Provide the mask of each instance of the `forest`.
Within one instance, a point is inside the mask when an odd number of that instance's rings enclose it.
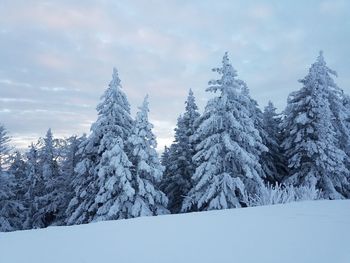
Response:
[[[11,143],[11,138],[4,124],[0,124],[0,232],[42,228],[50,226],[75,225],[99,221],[125,219],[138,217],[246,207],[318,199],[350,199],[350,97],[333,81],[337,73],[327,66],[321,51],[304,78],[300,80],[300,89],[289,94],[286,108],[279,114],[271,101],[263,110],[252,97],[245,82],[239,78],[226,52],[223,57],[221,66],[212,70],[218,74],[217,80],[210,80],[205,91],[215,94],[207,103],[203,112],[199,112],[194,93],[189,89],[183,113],[178,116],[173,143],[165,148],[161,155],[156,150],[157,142],[149,116],[148,95],[144,100],[136,116],[131,116],[129,103],[117,71],[113,69],[112,79],[96,107],[98,116],[87,135],[56,138],[50,128],[43,138],[31,144],[26,152],[16,150]]]

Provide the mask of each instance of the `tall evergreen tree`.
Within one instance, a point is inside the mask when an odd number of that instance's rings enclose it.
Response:
[[[7,161],[11,148],[9,144],[10,140],[10,138],[6,129],[5,126],[0,123],[0,171],[2,171],[3,167],[3,166]]]
[[[316,61],[311,67],[307,76],[300,81],[303,85],[302,89],[291,94],[288,99],[288,103],[285,113],[286,117],[283,122],[284,137],[283,146],[285,150],[290,170],[290,175],[286,180],[287,183],[291,183],[297,186],[301,185],[314,186],[322,191],[325,198],[335,199],[349,197],[349,172],[344,163],[346,156],[344,152],[339,146],[337,135],[333,120],[334,116],[330,106],[329,88],[335,85],[330,75],[334,73],[326,65],[321,51]]]
[[[261,177],[262,171],[259,161],[259,155],[266,149],[250,115],[250,111],[247,107],[244,91],[245,83],[237,78],[237,74],[230,63],[226,52],[223,58],[222,67],[213,69],[222,76],[219,80],[210,81],[208,91],[220,93],[218,97],[211,99],[206,106],[204,114],[199,119],[199,125],[194,136],[200,142],[196,148],[197,152],[194,157],[197,167],[193,177],[194,185],[185,199],[182,207],[182,211],[196,210],[207,210],[231,208],[239,207],[247,205],[247,193],[252,194],[258,194],[260,189],[263,184]]]
[[[10,154],[9,161],[10,165],[8,171],[10,174],[14,175],[17,181],[22,180],[25,175],[25,168],[26,164],[21,153],[19,151],[15,151],[11,156]]]
[[[153,125],[149,123],[148,116],[149,109],[148,106],[148,96],[146,96],[140,110],[137,114],[135,121],[135,125],[129,138],[128,143],[130,150],[130,159],[133,165],[132,172],[132,186],[135,192],[128,217],[148,216],[166,214],[170,212],[166,209],[168,199],[166,196],[158,187],[163,175],[164,168],[160,163],[156,149],[157,144],[155,136],[152,131]]]
[[[20,181],[12,174],[9,172],[16,172],[16,175],[20,176],[20,171],[17,169],[15,169],[14,160],[12,163],[13,165],[11,170],[10,160],[9,156],[11,148],[9,144],[10,143],[10,139],[4,126],[0,124],[0,232],[4,232],[18,230],[22,229],[23,225],[24,217],[24,213],[25,209],[19,195],[20,191],[20,188],[18,184]],[[6,167],[7,172],[2,166]],[[14,156],[18,156],[19,154]]]
[[[170,166],[169,163],[169,154],[170,150],[168,146],[164,146],[164,148],[163,152],[161,156],[161,163],[165,170],[164,171],[164,175],[166,172],[166,168]]]
[[[23,225],[24,230],[25,229],[39,228],[41,225],[36,224],[34,216],[37,212],[39,208],[39,199],[43,194],[45,190],[45,186],[44,181],[40,172],[39,166],[39,162],[38,151],[32,143],[27,154],[27,159],[25,173],[26,174],[24,183],[25,187],[24,198],[24,204],[26,211],[26,218]]]
[[[264,144],[267,146],[268,150],[267,152],[263,152],[261,156],[261,163],[262,167],[265,172],[266,176],[266,181],[274,186],[276,182],[281,182],[284,177],[287,173],[286,161],[285,160],[281,145],[282,141],[280,129],[282,119],[281,119],[280,115],[276,113],[276,109],[270,100],[268,104],[264,109],[263,116],[263,122],[264,130],[267,136],[264,137]]]
[[[327,70],[327,74],[325,74],[325,80],[327,83],[327,87],[326,91],[328,96],[329,106],[332,113],[333,114],[332,123],[335,129],[338,143],[337,146],[346,153],[345,163],[348,169],[350,169],[350,97],[341,89],[337,86],[332,77],[333,76],[337,77],[337,73],[333,70],[329,68],[325,64],[324,66]]]
[[[34,228],[39,228],[46,227],[54,223],[56,219],[61,207],[61,203],[64,193],[64,189],[62,186],[62,182],[60,173],[55,152],[55,143],[51,129],[49,129],[46,134],[42,141],[42,145],[38,151],[39,171],[41,175],[41,179],[44,185],[42,191],[37,199],[38,199],[37,209],[33,216],[33,220]]]
[[[76,224],[87,223],[93,220],[112,219],[108,214],[106,203],[111,200],[110,194],[115,195],[113,188],[116,181],[112,181],[118,177],[120,177],[124,174],[125,183],[124,187],[127,188],[130,175],[129,168],[131,164],[128,159],[124,150],[124,143],[130,135],[133,122],[130,115],[130,106],[124,93],[121,88],[120,80],[116,69],[114,69],[111,81],[108,88],[101,98],[101,103],[97,106],[98,116],[97,120],[92,126],[90,135],[79,147],[78,153],[82,155],[82,159],[77,165],[76,170],[76,176],[72,183],[75,192],[74,197],[70,203],[67,210],[71,215],[67,220],[67,224]]]
[[[198,108],[195,102],[195,98],[191,89],[185,103],[186,104],[185,113],[178,118],[177,125],[175,129],[175,141],[171,146],[168,153],[169,162],[167,163],[166,172],[162,184],[162,188],[169,198],[169,208],[172,213],[180,213],[184,197],[185,197],[193,186],[192,183],[192,177],[195,171],[195,166],[192,159],[194,155],[196,142],[192,139],[195,131],[195,122],[199,117]]]
[[[24,212],[25,210],[21,200],[18,200],[16,194],[16,182],[14,176],[3,171],[0,171],[0,232],[14,231],[22,229],[23,225],[24,217]]]

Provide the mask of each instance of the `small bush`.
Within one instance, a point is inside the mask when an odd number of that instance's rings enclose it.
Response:
[[[321,199],[321,192],[313,186],[307,186],[295,187],[291,185],[285,185],[276,183],[276,185],[270,185],[264,186],[261,190],[259,195],[249,196],[249,206],[260,206],[267,205],[282,204],[297,201],[314,200]]]

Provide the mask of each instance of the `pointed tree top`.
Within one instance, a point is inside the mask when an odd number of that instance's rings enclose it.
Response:
[[[228,67],[226,66],[232,67],[232,65],[231,65],[228,52],[226,51],[224,54],[222,61],[223,65],[223,67]]]
[[[324,65],[326,64],[324,58],[322,49],[321,51],[320,49],[319,54],[317,58],[317,62]]]
[[[141,106],[137,108],[139,109],[139,111],[136,115],[136,120],[141,120],[145,118],[147,119],[148,118],[147,114],[148,116],[149,108],[149,104],[148,100],[149,96],[147,95],[146,95]]]
[[[46,136],[49,137],[49,136],[52,137],[52,131],[50,127],[47,131]]]
[[[270,100],[269,99],[268,105],[264,108],[264,112],[275,112],[276,110],[276,109],[272,101]]]
[[[141,109],[144,110],[148,111],[149,102],[148,99],[149,101],[149,96],[147,93],[146,96],[144,98]]]
[[[189,91],[187,99],[185,102],[186,107],[185,108],[187,112],[194,110],[197,110],[198,108],[195,102],[195,99],[194,94],[192,90],[193,89],[189,89]]]
[[[109,85],[111,87],[116,87],[114,88],[120,87],[120,81],[121,83],[118,73],[118,71],[115,67],[113,68],[112,79]]]

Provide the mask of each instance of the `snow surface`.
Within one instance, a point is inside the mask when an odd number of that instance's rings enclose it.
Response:
[[[94,223],[86,225],[63,227],[51,227],[46,229],[23,231],[8,233],[0,233],[0,263],[68,263],[147,262],[202,262],[237,262],[296,263],[325,262],[346,263],[350,262],[350,200],[338,200],[336,201],[318,201],[302,202],[271,206],[235,209],[178,215],[171,215]]]

